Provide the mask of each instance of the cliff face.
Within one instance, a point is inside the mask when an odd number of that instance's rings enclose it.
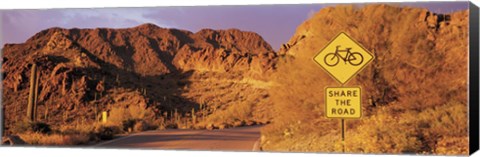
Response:
[[[467,95],[468,53],[468,11],[460,11],[449,14],[436,14],[425,9],[402,7],[380,4],[360,6],[340,6],[324,8],[300,25],[291,40],[282,46],[279,54],[286,54],[286,63],[279,63],[278,72],[272,78],[279,85],[270,90],[271,98],[276,112],[272,124],[263,130],[263,148],[270,150],[315,151],[327,152],[342,151],[338,145],[340,133],[338,121],[324,117],[324,88],[341,86],[311,59],[340,32],[345,32],[375,55],[375,59],[345,86],[360,86],[362,90],[362,119],[348,121],[347,132],[348,144],[347,151],[371,153],[389,153],[416,152],[464,154],[468,151],[467,132]],[[444,152],[445,143],[452,144],[456,151]],[[443,131],[453,127],[452,132]],[[401,141],[398,137],[409,140]]]
[[[211,90],[188,92],[197,89],[214,89],[224,84],[207,83],[202,80],[228,78],[237,81],[247,78],[264,78],[274,71],[277,55],[268,43],[263,40],[258,34],[251,32],[246,32],[235,29],[221,30],[204,29],[196,33],[182,30],[161,28],[152,24],[146,24],[135,27],[124,29],[109,29],[105,28],[89,29],[72,29],[52,28],[39,32],[24,43],[18,44],[6,44],[3,50],[3,58],[2,71],[4,77],[3,84],[3,105],[5,109],[5,120],[7,128],[23,117],[27,103],[28,85],[31,64],[36,63],[40,73],[39,98],[39,107],[40,119],[45,118],[43,113],[48,114],[48,121],[54,124],[76,121],[83,117],[94,121],[95,114],[94,110],[109,110],[113,106],[139,105],[154,108],[160,115],[160,111],[172,111],[178,108],[179,112],[186,112],[204,102],[198,102]],[[226,93],[241,93],[250,89],[255,90],[250,92],[255,93],[256,89],[244,84],[230,88],[235,90]],[[205,105],[228,106],[236,101],[243,102],[235,97],[235,101],[225,102],[218,104],[213,103]],[[222,97],[214,97],[223,101]]]

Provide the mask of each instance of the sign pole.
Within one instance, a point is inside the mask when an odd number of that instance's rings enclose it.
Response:
[[[345,120],[343,117],[341,120],[341,129],[342,133],[341,134],[342,138],[341,136],[342,142],[342,152],[345,153],[345,124],[344,126],[345,122]],[[342,84],[341,87],[344,87],[344,84]]]
[[[342,118],[342,152],[345,153],[345,120],[346,119]],[[344,87],[344,84],[342,84],[341,87]]]
[[[345,121],[342,117],[341,121],[341,125],[342,133],[341,132],[342,138],[342,152],[345,152],[345,127],[344,123],[345,125]]]

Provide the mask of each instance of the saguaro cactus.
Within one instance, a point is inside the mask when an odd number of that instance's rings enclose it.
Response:
[[[36,119],[37,111],[38,98],[39,84],[40,74],[41,73],[37,72],[39,70],[36,70],[35,86],[33,87],[35,87],[34,92],[35,95],[34,100],[33,117],[33,121],[37,120]]]
[[[27,120],[32,122],[35,121],[35,116],[36,102],[38,86],[38,81],[37,77],[38,77],[37,73],[37,69],[36,64],[32,64],[31,70],[30,83],[30,87],[27,110]]]
[[[195,125],[196,123],[196,117],[195,110],[193,107],[191,112],[192,120],[192,124]]]
[[[177,108],[175,108],[175,114],[174,112],[175,119],[175,123],[179,123],[180,121],[180,117],[177,111]]]

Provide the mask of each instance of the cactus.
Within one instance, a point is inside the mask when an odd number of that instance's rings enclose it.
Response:
[[[99,94],[95,92],[94,95],[95,106],[94,111],[94,121],[97,122],[98,120],[98,109],[97,94]]]
[[[179,122],[180,119],[176,108],[175,109],[174,115],[175,117],[175,121],[176,123]]]
[[[196,119],[195,110],[193,107],[191,113],[192,111],[191,115],[192,113],[192,124],[195,125],[196,123]]]
[[[66,78],[63,78],[62,83],[62,88],[61,86],[62,91],[61,89],[62,92],[61,92],[63,96],[65,96],[67,91],[66,90]]]
[[[18,110],[17,109],[17,105],[14,105],[14,113],[16,114]],[[18,116],[15,116],[15,118],[14,122],[17,123],[18,121]]]
[[[35,117],[36,101],[37,96],[36,95],[38,94],[36,90],[38,87],[37,82],[38,84],[38,79],[35,77],[39,76],[35,73],[37,73],[37,69],[36,64],[32,64],[31,70],[30,81],[30,88],[28,101],[27,112],[27,121],[35,121]]]
[[[48,121],[48,114],[49,110],[48,105],[45,105],[45,109],[44,120],[47,121]]]
[[[207,106],[206,105],[202,103],[201,105],[200,103],[200,108],[202,116],[202,121],[205,121],[206,116],[207,112]]]
[[[115,82],[117,85],[118,87],[121,83],[119,79],[119,75],[117,73],[116,76]]]
[[[69,112],[67,109],[65,113],[64,111],[63,118],[63,122],[67,122],[66,121],[68,117]]]
[[[172,123],[174,115],[172,110],[170,110],[170,120]]]
[[[165,111],[163,114],[164,117],[162,117],[162,122],[163,126],[166,126],[167,121],[168,117],[168,111]]]
[[[36,119],[37,111],[38,98],[38,94],[39,82],[40,74],[39,72],[35,72],[37,73],[36,75],[35,86],[35,90],[34,88],[35,92],[34,103],[33,118],[34,120]]]
[[[98,105],[96,101],[95,103],[95,110],[94,121],[97,122],[98,122],[98,118],[99,120],[98,115]]]
[[[183,118],[183,122],[182,126],[186,128],[188,128],[188,118]],[[185,113],[183,116],[184,117],[186,117]]]

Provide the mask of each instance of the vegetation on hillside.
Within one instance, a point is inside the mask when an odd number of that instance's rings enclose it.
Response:
[[[274,110],[273,123],[262,129],[262,147],[266,151],[342,152],[340,119],[327,119],[324,115],[324,88],[341,86],[315,63],[312,59],[328,42],[340,32],[345,32],[375,55],[375,60],[349,82],[345,86],[362,86],[363,118],[356,120],[346,120],[345,152],[364,153],[468,154],[467,104],[468,18],[467,10],[449,14],[450,19],[446,20],[445,15],[435,14],[425,9],[407,8],[384,5],[367,5],[362,7],[348,6],[337,6],[323,9],[299,26],[296,33],[281,51],[287,55],[278,66],[278,72],[272,77],[278,85],[270,90]]]

